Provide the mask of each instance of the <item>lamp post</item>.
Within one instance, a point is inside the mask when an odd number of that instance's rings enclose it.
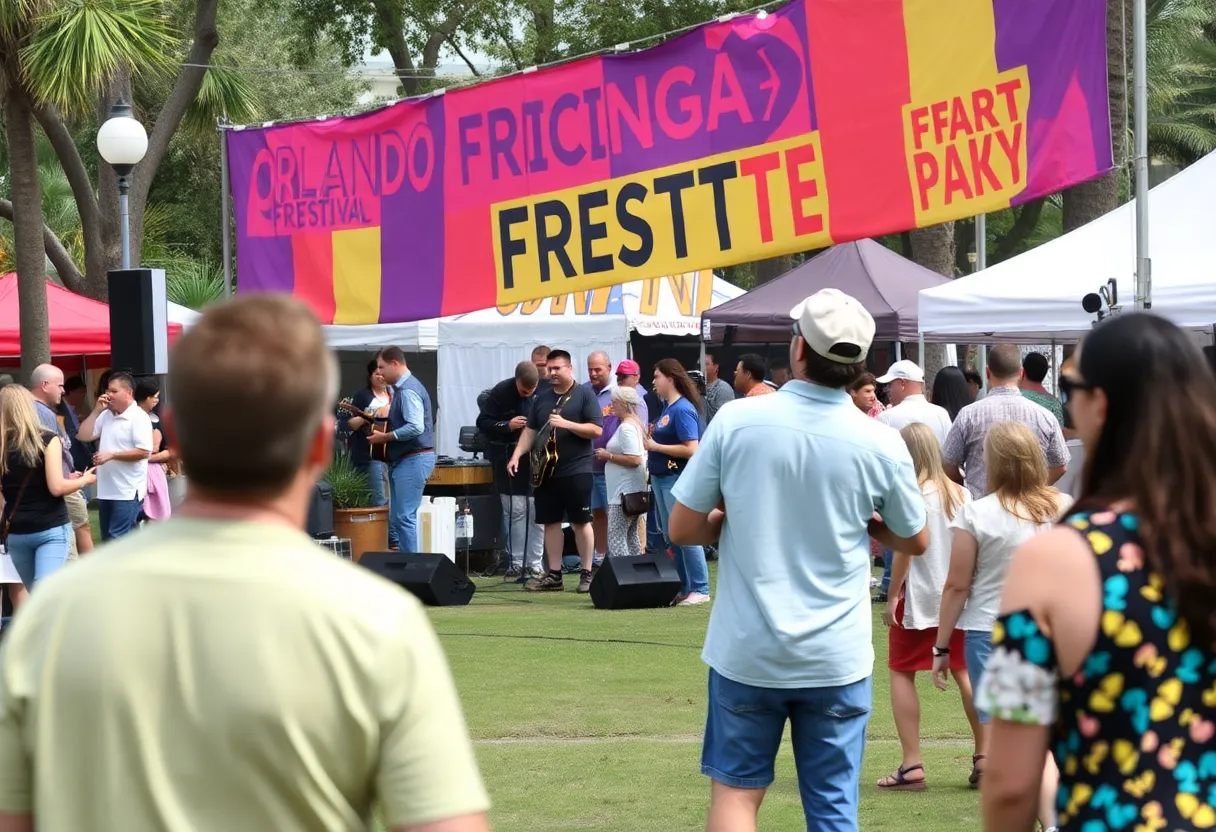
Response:
[[[102,124],[97,135],[97,146],[101,157],[116,171],[120,198],[121,234],[121,269],[130,269],[130,238],[128,200],[132,170],[143,158],[147,150],[148,140],[146,131],[142,124],[133,117],[133,107],[120,100],[111,107],[107,121]]]

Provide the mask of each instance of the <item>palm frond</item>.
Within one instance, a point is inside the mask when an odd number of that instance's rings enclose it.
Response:
[[[169,261],[163,264],[166,271],[166,295],[171,302],[196,310],[221,299],[224,293],[222,271],[214,264],[205,260],[199,261],[182,258]]]
[[[225,117],[237,123],[255,120],[259,107],[256,91],[243,75],[236,71],[212,68],[206,71],[199,91],[186,114],[185,121],[187,128],[195,130],[214,130],[218,118]]]
[[[126,70],[135,75],[170,71],[174,63],[173,55],[178,46],[178,40],[159,0],[65,0],[36,18],[28,44],[21,50],[22,68],[30,88],[41,101],[67,109],[89,109],[95,105],[97,96],[120,71]]]

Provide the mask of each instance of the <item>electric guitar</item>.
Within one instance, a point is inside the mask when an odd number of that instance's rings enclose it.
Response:
[[[556,432],[547,418],[538,431],[530,451],[531,475],[531,483],[534,488],[538,488],[545,484],[552,476],[556,469],[558,462],[558,453]],[[569,392],[558,400],[550,415],[559,413],[569,397]]]
[[[370,410],[364,411],[357,407],[349,397],[338,402],[338,408],[341,410],[364,419],[367,423],[361,431],[364,435],[369,435],[373,432],[389,432],[389,423],[387,417],[382,418],[375,415],[375,411]],[[371,459],[375,461],[387,462],[387,454],[388,444],[370,444]]]

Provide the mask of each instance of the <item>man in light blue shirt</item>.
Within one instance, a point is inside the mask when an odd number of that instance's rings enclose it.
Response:
[[[396,347],[382,349],[377,358],[377,364],[386,382],[394,388],[388,416],[389,432],[373,433],[368,440],[371,445],[387,444],[390,487],[390,521],[394,528],[400,550],[409,553],[418,553],[417,513],[422,501],[425,485],[435,466],[433,410],[429,393],[408,368],[403,351]]]
[[[873,663],[869,536],[897,550],[918,556],[927,547],[926,516],[911,457],[899,434],[855,409],[845,389],[860,375],[876,329],[871,315],[854,299],[832,288],[814,294],[791,312],[795,324],[789,352],[794,378],[774,395],[748,398],[719,411],[675,488],[669,533],[673,542],[692,546],[720,539],[718,584],[703,655],[709,667],[709,706],[701,770],[713,780],[709,832],[754,830],[760,804],[771,781],[785,723],[789,720],[807,828],[819,832],[855,832],[864,736],[870,710]]]

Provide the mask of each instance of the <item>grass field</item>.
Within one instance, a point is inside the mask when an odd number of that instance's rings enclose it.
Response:
[[[705,711],[706,669],[699,657],[709,613],[709,607],[613,612],[593,610],[588,598],[571,592],[533,596],[497,581],[483,581],[470,606],[430,611],[449,657],[493,802],[492,821],[498,832],[582,829],[657,832],[704,829],[709,782],[699,772],[700,741]],[[886,633],[876,613],[875,646],[879,657],[862,788],[861,827],[869,832],[974,830],[979,827],[977,793],[966,788],[972,747],[956,689],[940,694],[922,674],[922,734],[929,789],[922,793],[880,793],[874,782],[898,765],[900,754],[890,710],[886,669]],[[761,829],[788,830],[804,828],[792,758],[787,745],[761,814]]]

